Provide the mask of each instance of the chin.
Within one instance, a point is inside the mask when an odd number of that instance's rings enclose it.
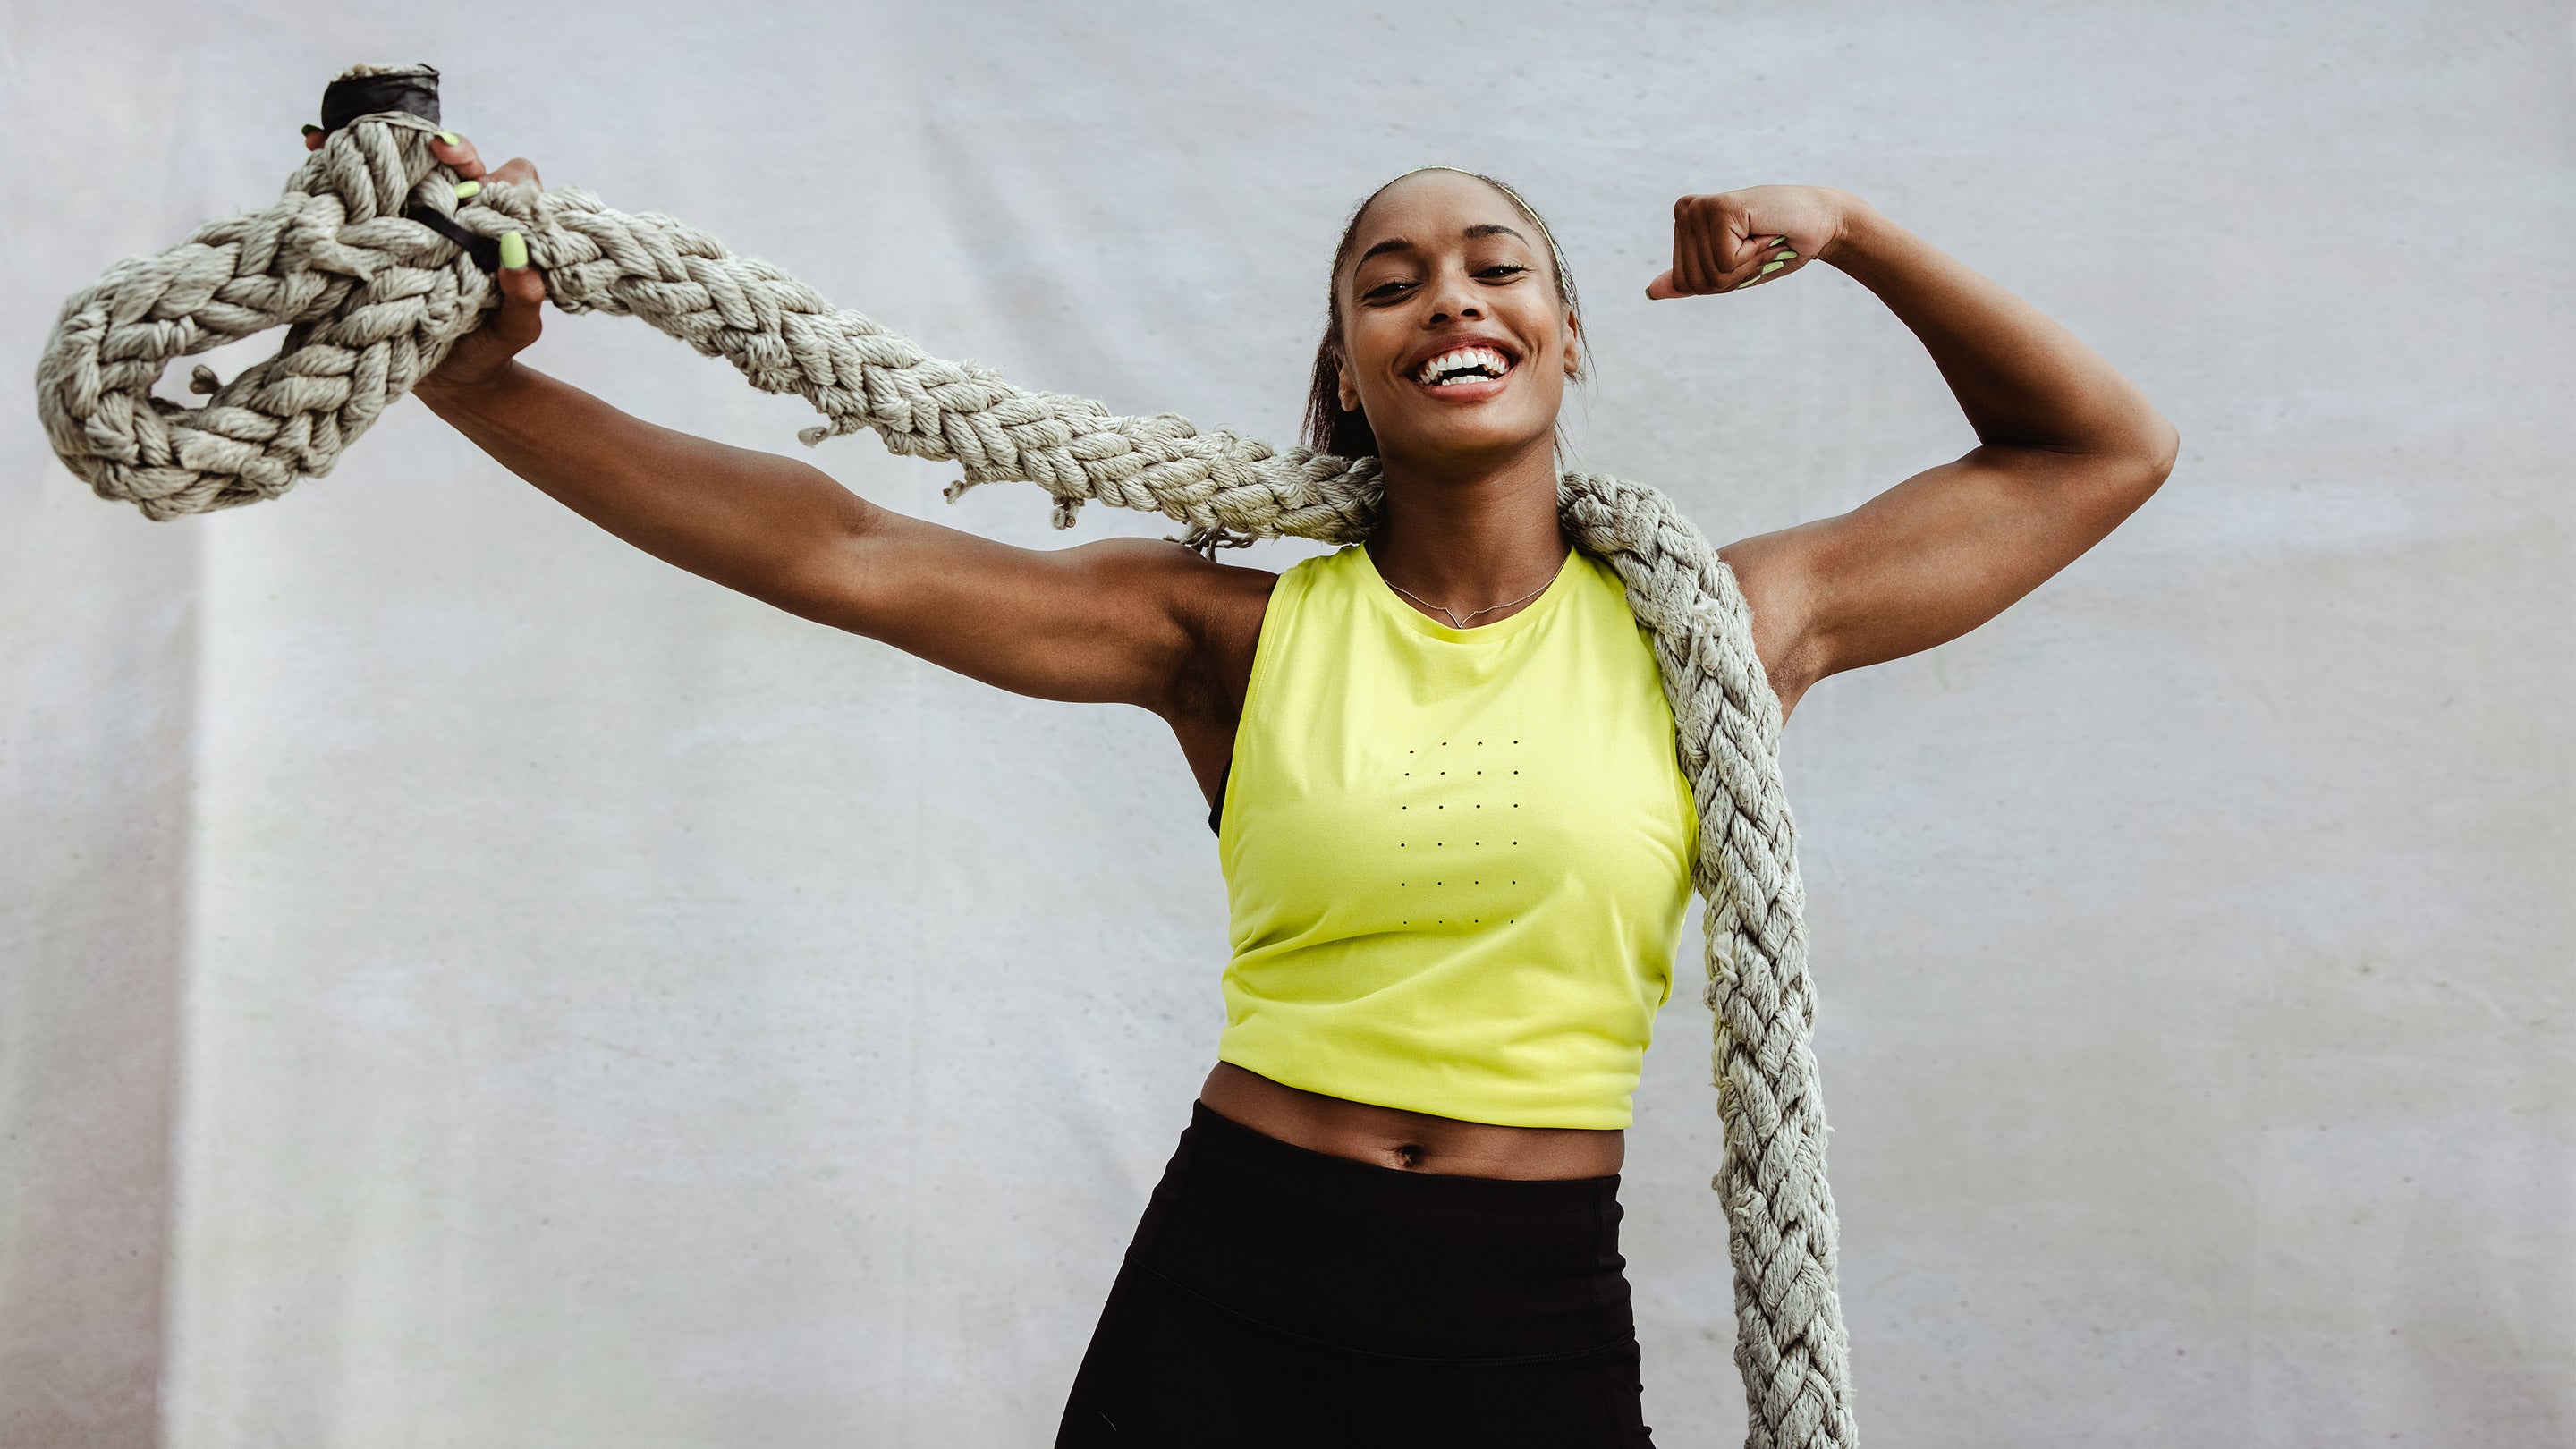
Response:
[[[1393,454],[1405,461],[1426,464],[1499,461],[1518,456],[1534,446],[1553,447],[1553,424],[1534,428],[1526,420],[1480,419],[1449,417],[1417,429],[1408,429],[1393,436],[1383,430],[1379,435],[1382,454]]]

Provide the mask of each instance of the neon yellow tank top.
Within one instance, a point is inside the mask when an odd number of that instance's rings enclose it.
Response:
[[[1504,620],[1462,632],[1419,613],[1388,588],[1363,546],[1295,564],[1278,581],[1261,627],[1217,832],[1232,916],[1220,1058],[1295,1088],[1452,1118],[1526,1127],[1626,1128],[1656,1010],[1667,1000],[1698,829],[1655,659],[1611,569],[1576,550],[1535,602]]]

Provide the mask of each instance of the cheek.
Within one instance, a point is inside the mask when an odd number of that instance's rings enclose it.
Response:
[[[1408,335],[1403,327],[1390,325],[1385,317],[1356,319],[1345,325],[1344,348],[1348,361],[1344,376],[1356,387],[1381,388]]]
[[[1538,343],[1542,356],[1533,357],[1530,361],[1545,361],[1561,366],[1566,354],[1567,339],[1561,314],[1550,306],[1534,305],[1517,312],[1510,320],[1516,331]]]

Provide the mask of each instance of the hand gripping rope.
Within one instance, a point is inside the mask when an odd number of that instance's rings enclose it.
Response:
[[[894,453],[960,464],[949,498],[985,481],[1032,481],[1052,495],[1059,528],[1088,500],[1162,513],[1185,526],[1180,541],[1204,552],[1284,535],[1342,544],[1366,538],[1379,512],[1378,462],[1270,446],[1169,415],[1121,418],[1091,400],[1019,389],[988,369],[940,360],[860,314],[838,309],[776,267],[732,255],[711,237],[661,214],[616,212],[583,191],[489,183],[465,204],[427,144],[439,121],[435,70],[360,65],[325,92],[326,143],[295,172],[275,205],[210,224],[172,251],[125,260],[67,302],[36,373],[39,408],[56,453],[100,495],[162,520],[271,498],[319,475],[496,304],[497,238],[519,230],[557,308],[633,315],[740,370],[757,389],[803,395],[827,421],[800,434],[806,443],[871,428]],[[1724,1160],[1713,1181],[1727,1215],[1751,1449],[1838,1449],[1855,1444],[1845,1335],[1836,1294],[1837,1224],[1824,1170],[1825,1123],[1810,1040],[1815,1011],[1793,827],[1777,759],[1782,713],[1752,644],[1749,606],[1708,540],[1657,490],[1598,474],[1565,473],[1558,504],[1569,537],[1613,568],[1654,645],[1701,824],[1694,882],[1702,894]],[[223,383],[201,364],[190,382],[203,405],[174,404],[151,393],[167,363],[281,325],[288,329],[281,352]]]

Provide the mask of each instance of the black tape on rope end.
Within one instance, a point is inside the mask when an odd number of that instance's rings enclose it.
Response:
[[[346,75],[328,84],[321,102],[321,126],[325,132],[337,131],[360,117],[391,112],[412,115],[436,125],[440,123],[439,72],[424,63],[408,69],[368,75]],[[439,233],[464,250],[485,274],[496,274],[500,266],[498,241],[472,233],[448,215],[417,202],[400,214]]]
[[[363,116],[388,112],[410,114],[437,125],[441,118],[437,69],[425,64],[411,68],[372,75],[345,75],[326,86],[321,105],[321,127],[325,132],[336,131]]]

